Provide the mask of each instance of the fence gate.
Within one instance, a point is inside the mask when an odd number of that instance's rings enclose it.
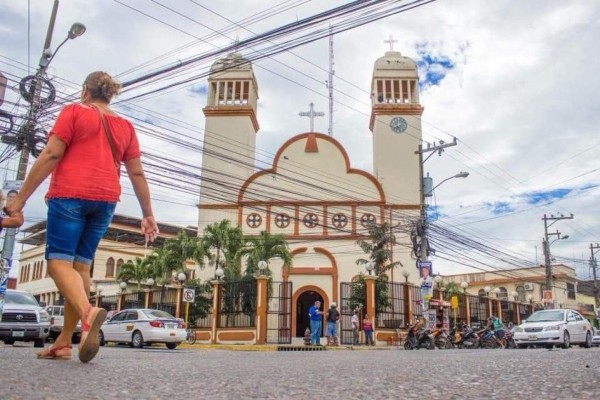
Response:
[[[272,295],[269,299],[267,313],[267,343],[286,344],[291,344],[292,336],[292,282],[272,282]]]
[[[366,295],[364,283],[360,282],[340,282],[340,299],[339,310],[341,315],[340,322],[340,330],[339,335],[341,344],[353,345],[353,332],[351,320],[355,310],[359,309],[359,326],[362,326],[362,319],[366,302]]]

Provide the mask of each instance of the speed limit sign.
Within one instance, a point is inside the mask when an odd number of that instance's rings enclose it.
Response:
[[[194,301],[195,295],[195,289],[185,288],[187,289],[183,289],[183,302],[185,302],[190,303]]]

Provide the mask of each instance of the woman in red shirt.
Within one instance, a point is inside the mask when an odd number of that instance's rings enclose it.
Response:
[[[79,348],[79,359],[83,362],[89,362],[99,351],[98,332],[106,316],[106,310],[91,306],[88,300],[91,285],[90,268],[97,247],[110,223],[121,192],[120,181],[120,163],[124,165],[143,213],[141,229],[147,241],[152,241],[158,234],[158,227],[153,215],[148,185],[141,165],[139,144],[132,124],[112,111],[109,104],[114,95],[118,94],[120,87],[106,72],[92,72],[85,80],[81,96],[81,104],[69,104],[61,111],[48,137],[48,143],[33,166],[15,200],[6,210],[12,216],[22,210],[26,201],[47,176],[52,175],[47,197],[48,209],[45,256],[48,261],[48,271],[65,300],[65,318],[63,330],[51,348],[45,349],[38,353],[39,358],[71,358],[71,337],[78,321],[82,320],[82,333]]]

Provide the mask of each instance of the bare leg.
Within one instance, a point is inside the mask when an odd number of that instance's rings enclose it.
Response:
[[[77,309],[73,306],[71,304],[67,297],[65,296],[66,299],[64,307],[64,325],[60,334],[56,340],[57,346],[67,345],[71,343],[72,336],[77,325],[81,318],[82,313],[78,313]],[[90,274],[89,276],[90,266],[76,262],[75,262],[72,267],[80,276],[86,296],[90,293],[91,281]]]
[[[65,314],[67,313],[67,303],[70,310],[69,317],[65,316],[65,328],[68,320],[71,325],[73,330],[77,322],[86,311],[89,305],[88,297],[89,289],[89,277],[87,281],[88,288],[83,287],[85,283],[81,273],[75,270],[73,263],[65,260],[52,259],[48,261],[48,271],[60,292],[65,299]],[[73,313],[79,317],[72,318]],[[75,322],[73,326],[73,319]]]

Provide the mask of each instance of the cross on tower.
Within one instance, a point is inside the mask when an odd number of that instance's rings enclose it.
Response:
[[[384,40],[384,43],[389,43],[390,47],[390,51],[393,51],[393,43],[398,42],[398,40],[393,39],[393,37],[391,34],[389,37],[389,40]]]
[[[314,103],[311,102],[309,106],[310,106],[310,108],[308,112],[301,112],[300,111],[299,116],[303,117],[307,117],[310,118],[310,132],[314,132],[314,118],[317,117],[322,117],[326,115],[322,112],[315,112],[314,109]]]

